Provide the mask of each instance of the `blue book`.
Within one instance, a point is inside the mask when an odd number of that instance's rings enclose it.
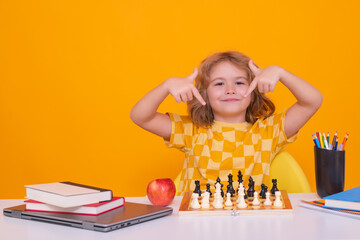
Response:
[[[328,196],[323,198],[325,200],[325,204],[324,207],[342,209],[353,210],[360,211],[360,186],[358,187],[341,192],[331,195]]]

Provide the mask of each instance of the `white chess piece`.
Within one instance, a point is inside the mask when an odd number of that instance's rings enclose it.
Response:
[[[281,197],[281,193],[280,191],[276,191],[275,194],[275,200],[273,205],[276,207],[282,207],[283,205],[283,204],[280,198]]]
[[[240,193],[244,193],[244,188],[242,184],[242,183],[239,184],[241,185],[240,188],[238,190],[238,197],[236,201],[236,203],[239,203],[241,197]]]
[[[257,206],[261,204],[260,203],[258,196],[258,192],[254,192],[254,198],[252,204],[253,206]]]
[[[209,201],[210,195],[210,193],[209,192],[205,192],[203,195],[201,207],[202,208],[206,209],[210,207]]]
[[[231,194],[229,193],[227,193],[227,199],[225,203],[225,206],[229,207],[233,206],[233,204],[231,200]]]
[[[215,186],[214,200],[213,203],[214,208],[221,209],[219,208],[223,208],[223,199],[221,195],[221,187],[220,183],[216,183]]]
[[[238,187],[238,189],[237,193],[239,193],[240,192],[243,187],[244,189],[243,183],[240,183]]]
[[[223,199],[218,197],[216,197],[213,204],[214,208],[219,209],[223,208]]]
[[[236,203],[239,203],[240,199],[240,193],[239,195],[240,192],[244,193],[244,197],[245,195],[245,188],[243,184],[241,183],[240,182],[240,187],[238,193],[238,200],[237,198]]]
[[[271,200],[270,199],[270,192],[266,192],[266,200],[264,201],[264,205],[267,206],[271,206],[272,204]]]
[[[193,193],[192,195],[191,208],[195,209],[199,209],[200,207],[199,201],[198,200],[199,194],[197,193]]]
[[[245,197],[244,199],[245,193],[243,191],[239,191],[239,201],[237,205],[238,208],[246,208],[247,206],[246,202],[245,201]]]

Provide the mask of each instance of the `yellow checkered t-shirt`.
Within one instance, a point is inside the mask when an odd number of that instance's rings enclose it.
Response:
[[[234,184],[237,180],[238,171],[241,170],[243,177],[245,187],[247,187],[250,175],[255,182],[255,190],[259,190],[262,183],[269,186],[270,165],[271,161],[280,150],[289,143],[296,140],[298,133],[289,138],[286,137],[284,129],[285,116],[287,109],[280,114],[276,114],[264,119],[259,119],[252,125],[246,122],[240,123],[230,123],[215,121],[210,128],[201,127],[194,125],[188,116],[182,116],[172,113],[168,113],[172,123],[172,130],[170,140],[165,142],[167,146],[177,148],[185,153],[185,159],[181,175],[178,191],[181,194],[189,191],[193,191],[195,187],[194,180],[200,180],[201,189],[206,189],[205,184],[210,183],[212,190],[218,176],[226,187],[229,173],[234,176]]]

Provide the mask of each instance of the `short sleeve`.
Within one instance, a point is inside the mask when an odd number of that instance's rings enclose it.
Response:
[[[259,122],[259,124],[261,131],[260,130],[263,143],[268,143],[268,149],[274,154],[278,153],[280,150],[290,143],[294,142],[297,138],[299,132],[295,133],[292,137],[287,138],[284,127],[285,125],[285,118],[287,110],[286,108],[282,113],[276,114],[269,117]]]
[[[194,126],[191,120],[188,116],[181,116],[177,114],[173,113],[167,113],[169,116],[171,120],[171,127],[172,125],[170,140],[168,141],[164,139],[165,144],[170,148],[176,148],[184,152],[192,148],[192,141],[194,133]]]
[[[274,115],[273,118],[273,127],[274,125],[273,131],[273,135],[274,143],[273,143],[279,150],[284,147],[290,143],[294,142],[297,139],[299,132],[298,132],[294,134],[290,137],[288,138],[285,133],[285,119],[286,113],[288,109],[285,109],[282,113]]]

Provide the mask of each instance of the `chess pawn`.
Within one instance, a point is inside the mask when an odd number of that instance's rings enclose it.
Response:
[[[231,193],[229,193],[231,192],[227,193],[226,197],[227,195],[227,199],[225,203],[225,206],[230,207],[233,205],[231,199]]]
[[[266,196],[266,200],[264,201],[264,205],[267,206],[271,206],[272,204],[271,200],[270,199],[270,192],[266,192],[265,194]]]
[[[237,205],[238,208],[246,208],[247,206],[247,205],[244,198],[245,194],[243,191],[239,191],[239,199],[238,199],[239,201]]]
[[[201,208],[206,209],[210,208],[209,200],[210,196],[210,193],[209,192],[205,192],[203,195],[201,206]]]
[[[280,198],[281,197],[281,193],[280,191],[276,191],[275,194],[275,200],[273,205],[276,207],[282,207],[283,204]]]
[[[260,203],[258,196],[258,192],[254,192],[254,198],[252,204],[253,206],[257,206],[261,204]]]
[[[197,193],[193,193],[192,195],[191,208],[195,209],[199,209],[200,207],[199,201],[198,200],[199,194]]]

